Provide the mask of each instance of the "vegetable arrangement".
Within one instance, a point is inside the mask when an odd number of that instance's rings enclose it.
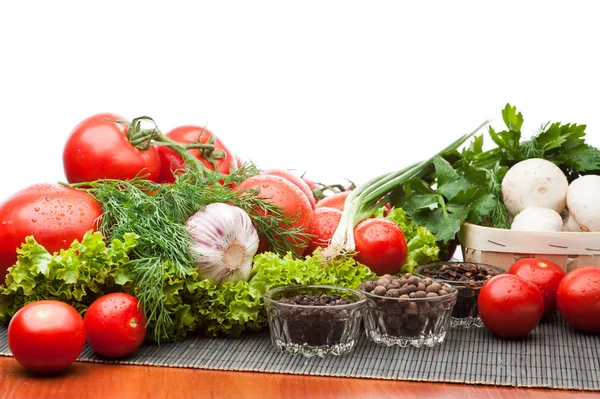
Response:
[[[63,159],[68,183],[24,190],[0,206],[3,221],[1,235],[13,240],[1,240],[2,252],[7,254],[1,265],[8,270],[5,283],[0,289],[0,319],[7,321],[25,304],[42,299],[61,300],[84,314],[94,302],[114,292],[130,294],[137,298],[146,318],[148,338],[158,342],[183,339],[188,333],[237,336],[244,330],[264,328],[266,324],[261,296],[272,286],[291,284],[336,284],[355,288],[373,272],[350,257],[333,260],[326,268],[316,244],[309,257],[303,257],[308,245],[320,238],[313,235],[315,199],[306,181],[283,170],[260,172],[253,164],[239,165],[235,156],[209,130],[199,127],[184,126],[163,135],[147,116],[128,123],[113,114],[101,114],[86,119],[76,127],[66,143]],[[435,259],[438,247],[431,235],[423,244],[432,248],[423,249]],[[59,222],[64,217],[64,223],[79,227],[69,232]],[[18,221],[16,213],[32,220]],[[168,162],[170,174],[166,173],[164,162]],[[144,151],[157,152],[160,156],[149,155]]]
[[[426,227],[435,234],[439,241],[448,242],[454,239],[463,222],[504,229],[510,228],[513,217],[523,209],[522,205],[512,202],[528,192],[531,198],[526,205],[546,207],[539,197],[547,197],[550,204],[559,201],[555,206],[558,213],[565,200],[560,192],[557,198],[553,198],[554,192],[538,185],[534,182],[548,178],[564,187],[566,177],[570,182],[582,175],[596,175],[600,173],[600,150],[585,143],[585,125],[550,123],[542,125],[539,131],[529,139],[522,140],[521,129],[524,116],[508,103],[501,113],[507,129],[498,133],[490,126],[488,130],[489,136],[496,147],[483,151],[484,135],[479,135],[465,148],[460,151],[451,151],[433,159],[434,167],[427,170],[423,175],[407,181],[391,201],[396,205],[404,209],[415,222]],[[539,171],[541,163],[548,172],[542,175]],[[531,180],[527,183],[521,179],[525,174]],[[515,191],[513,185],[517,185],[523,190]]]
[[[528,140],[521,140],[522,115],[508,104],[501,113],[507,130],[499,132],[488,126],[488,134],[496,147],[483,151],[484,135],[476,135],[487,122],[425,160],[358,185],[322,185],[283,169],[260,170],[251,163],[242,163],[217,136],[202,126],[180,126],[163,135],[151,118],[145,116],[128,122],[116,114],[96,114],[77,125],[64,145],[63,162],[67,183],[40,184],[24,189],[0,204],[0,311],[0,321],[18,320],[21,310],[41,301],[57,301],[84,315],[87,340],[95,350],[108,357],[121,357],[133,353],[145,339],[157,342],[179,340],[192,333],[237,337],[243,332],[262,329],[268,324],[262,296],[271,288],[289,285],[331,285],[355,289],[378,276],[411,273],[415,267],[451,258],[457,234],[464,222],[514,230],[600,231],[600,151],[584,143],[585,125],[555,123],[542,125],[539,132]],[[555,313],[556,306],[570,323],[585,331],[597,331],[596,325],[581,324],[581,313],[573,310],[583,300],[573,293],[579,282],[563,287],[564,278],[546,263],[531,261],[510,271],[510,275],[493,277],[483,286],[479,300],[482,320],[490,330],[504,337],[523,336],[536,326],[543,314]],[[73,361],[68,359],[55,367],[64,368]],[[596,312],[597,300],[591,306],[587,311]],[[599,278],[590,271],[584,278]]]

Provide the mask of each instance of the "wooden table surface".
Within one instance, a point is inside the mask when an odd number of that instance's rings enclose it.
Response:
[[[34,376],[23,370],[13,358],[0,356],[0,398],[59,398],[63,399],[78,398],[101,398],[106,399],[129,398],[241,398],[247,399],[260,398],[281,398],[290,399],[313,398],[326,399],[330,398],[359,399],[409,398],[432,399],[438,398],[483,399],[489,398],[506,399],[516,398],[521,399],[537,398],[552,399],[591,398],[600,397],[600,393],[542,389],[531,389],[454,384],[375,380],[367,379],[318,377],[246,372],[231,372],[140,366],[101,364],[78,362],[64,373],[53,376]]]

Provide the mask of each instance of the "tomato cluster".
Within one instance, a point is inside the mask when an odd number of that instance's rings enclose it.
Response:
[[[479,314],[485,326],[492,332],[504,338],[518,338],[526,335],[535,328],[545,314],[547,318],[558,310],[566,322],[578,330],[589,333],[600,333],[600,267],[587,266],[575,269],[566,274],[561,267],[555,263],[535,258],[525,258],[519,260],[509,268],[508,273],[494,277],[484,284],[479,294],[478,301]]]
[[[74,363],[81,353],[86,342],[97,352],[106,357],[119,358],[131,355],[141,346],[146,334],[146,320],[137,300],[133,296],[123,293],[114,293],[100,297],[88,308],[83,319],[77,310],[68,304],[54,300],[45,300],[33,302],[24,306],[12,318],[8,328],[8,344],[15,359],[24,367],[34,373],[54,373],[62,371]]]
[[[68,138],[63,153],[63,164],[66,177],[69,183],[88,182],[103,178],[111,179],[128,180],[140,175],[149,180],[157,182],[174,182],[174,175],[183,169],[184,163],[183,157],[168,145],[179,144],[186,146],[189,153],[200,161],[207,169],[225,174],[238,167],[237,158],[213,133],[204,127],[189,125],[177,127],[165,134],[166,139],[157,140],[163,145],[153,145],[151,139],[156,137],[152,129],[143,130],[138,122],[129,123],[117,114],[104,114],[90,116],[75,127]]]

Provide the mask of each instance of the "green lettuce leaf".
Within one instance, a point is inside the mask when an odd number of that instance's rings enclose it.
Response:
[[[113,291],[131,291],[133,280],[133,274],[127,279],[123,267],[129,260],[128,253],[137,244],[137,237],[132,234],[126,234],[123,240],[114,240],[107,246],[101,233],[90,232],[85,234],[81,242],[75,240],[68,249],[52,255],[32,237],[27,237],[24,244],[17,250],[18,256],[17,262],[9,268],[4,285],[0,286],[0,321],[7,321],[24,305],[37,300],[50,299],[59,300],[70,304],[83,313],[96,298]]]
[[[411,273],[416,266],[434,262],[439,260],[440,253],[440,249],[432,232],[425,227],[417,224],[411,220],[403,209],[399,208],[393,208],[385,218],[397,224],[403,232],[407,241],[408,251],[408,257],[401,270],[402,273]],[[383,214],[383,208],[378,211],[379,216]]]

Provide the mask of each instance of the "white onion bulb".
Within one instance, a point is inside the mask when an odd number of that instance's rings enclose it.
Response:
[[[237,281],[241,280],[248,281],[251,275],[253,257],[257,252],[259,241],[258,234],[247,213],[238,207],[222,203],[208,204],[205,209],[194,214],[187,220],[186,225],[192,237],[191,250],[194,255],[199,274],[202,278],[209,279],[218,284],[225,281]]]

